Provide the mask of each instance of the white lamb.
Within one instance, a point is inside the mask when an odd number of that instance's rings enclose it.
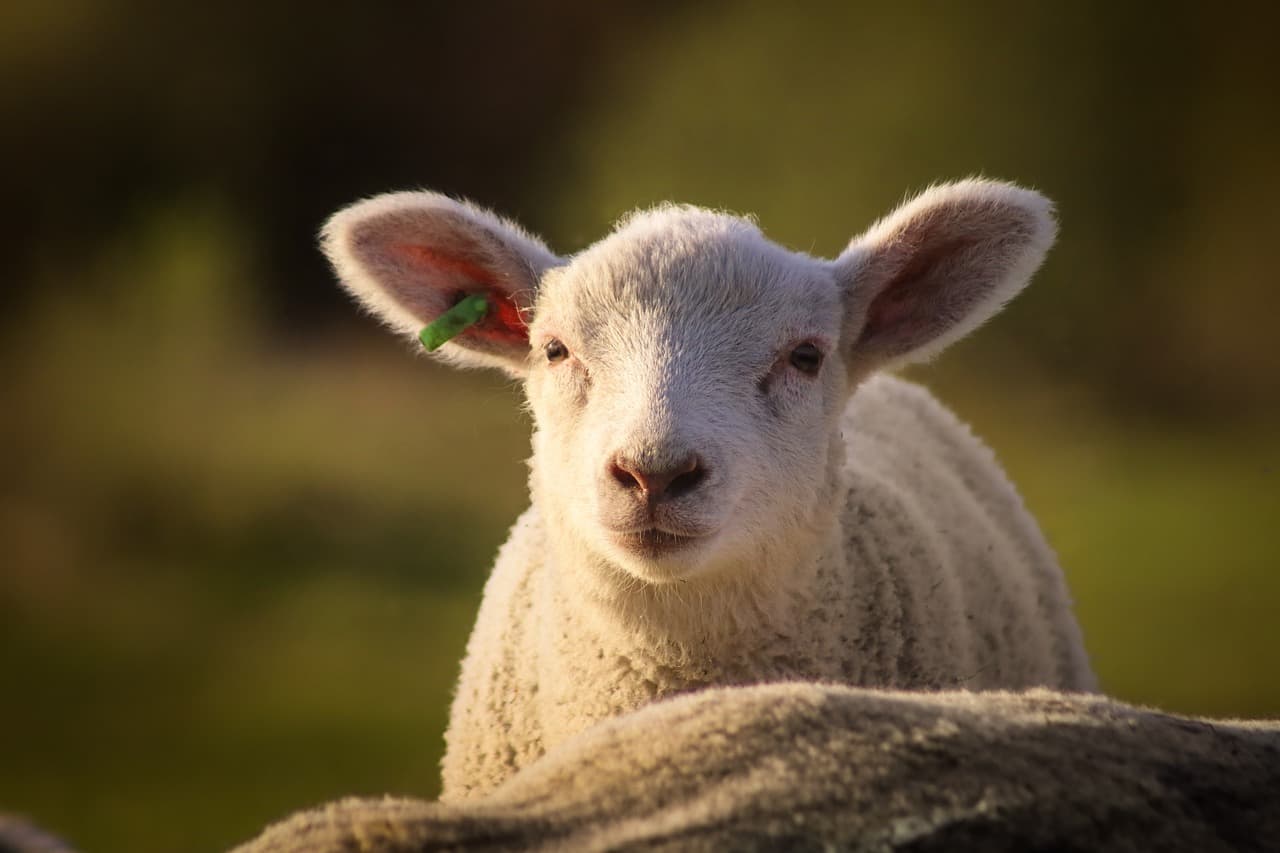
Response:
[[[348,290],[393,328],[412,334],[471,293],[486,296],[490,314],[439,351],[455,364],[497,366],[523,379],[536,426],[530,468],[531,507],[516,523],[487,584],[454,701],[443,764],[444,799],[460,799],[487,791],[557,744],[597,722],[661,698],[710,686],[801,680],[908,689],[1049,687],[1091,691],[1095,685],[1056,559],[987,448],[925,391],[875,371],[931,356],[993,315],[1028,282],[1054,239],[1052,205],[1044,196],[1006,184],[972,180],[932,188],[874,226],[833,261],[783,250],[745,219],[692,207],[664,206],[629,216],[607,237],[573,257],[558,258],[536,239],[488,212],[434,193],[396,193],[361,202],[336,214],[324,229],[324,248]]]

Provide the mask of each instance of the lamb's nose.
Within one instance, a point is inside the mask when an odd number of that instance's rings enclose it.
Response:
[[[655,504],[661,501],[676,499],[694,490],[705,479],[707,471],[700,458],[692,453],[674,465],[660,469],[651,469],[620,456],[614,458],[609,465],[609,474],[623,489],[641,492],[649,504]]]

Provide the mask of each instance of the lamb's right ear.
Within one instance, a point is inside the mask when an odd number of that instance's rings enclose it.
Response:
[[[497,366],[516,376],[525,375],[529,346],[526,315],[532,309],[542,272],[562,262],[540,241],[488,211],[431,192],[402,192],[378,196],[349,206],[331,217],[321,232],[322,247],[345,288],[370,311],[396,330],[416,337],[420,330],[469,294],[484,294],[491,305],[486,317],[443,346],[437,354],[462,366]]]

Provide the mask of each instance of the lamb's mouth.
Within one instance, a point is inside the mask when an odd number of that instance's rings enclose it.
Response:
[[[610,536],[616,544],[627,551],[653,559],[665,556],[691,547],[700,541],[703,537],[692,535],[677,534],[654,527],[630,531],[613,531]]]

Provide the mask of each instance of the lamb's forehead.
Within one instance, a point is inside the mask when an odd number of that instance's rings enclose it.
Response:
[[[568,264],[547,278],[544,296],[564,310],[596,313],[601,310],[653,309],[718,313],[799,304],[834,287],[820,261],[787,250],[767,239],[753,222],[743,217],[686,205],[667,205],[633,213],[622,219],[611,234],[573,257]]]

